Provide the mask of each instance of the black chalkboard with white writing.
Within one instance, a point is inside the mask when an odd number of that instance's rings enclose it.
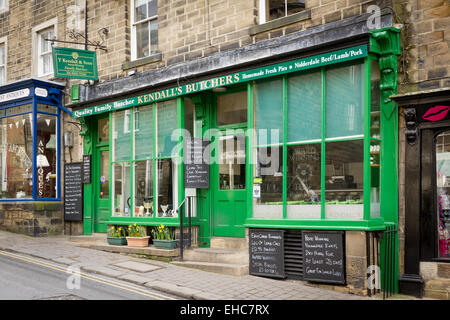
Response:
[[[306,231],[302,231],[303,248],[304,262],[303,260],[304,276],[304,280],[309,281],[321,282],[328,283],[345,284],[345,256],[344,233],[343,231]]]
[[[250,229],[249,234],[249,273],[252,275],[280,278],[285,278],[284,265],[284,230],[256,229]]]
[[[69,163],[65,164],[64,169],[64,221],[82,221],[83,215],[83,178],[82,180],[83,172],[83,162],[77,163]]]
[[[88,184],[92,183],[91,182],[91,155],[83,155],[83,183]]]
[[[200,188],[205,189],[209,188],[209,156],[204,152],[209,144],[209,140],[204,140],[200,138],[192,138],[186,140],[184,144],[184,184],[185,188]],[[208,157],[207,159],[204,158]]]

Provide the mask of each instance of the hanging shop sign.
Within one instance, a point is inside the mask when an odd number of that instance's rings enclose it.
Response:
[[[53,55],[54,71],[55,77],[59,77],[77,79],[98,80],[97,60],[95,51],[83,50],[69,48],[53,47]]]
[[[73,112],[73,118],[85,117],[107,112],[114,111],[137,106],[146,105],[151,103],[175,98],[176,97],[212,89],[218,87],[222,87],[259,79],[286,74],[337,63],[340,63],[366,57],[368,53],[367,44],[353,47],[313,56],[262,67],[213,78],[178,86],[112,102],[77,110]]]

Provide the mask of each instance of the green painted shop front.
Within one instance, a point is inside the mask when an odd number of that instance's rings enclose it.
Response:
[[[373,32],[366,43],[246,70],[241,69],[222,75],[162,90],[75,110],[73,115],[83,123],[84,152],[93,156],[93,183],[85,186],[84,234],[106,231],[104,225],[125,225],[134,223],[146,226],[165,225],[173,228],[180,226],[178,207],[188,194],[195,196],[192,224],[198,228],[198,245],[208,247],[212,236],[244,237],[248,228],[379,231],[398,223],[397,168],[398,123],[396,105],[389,97],[396,92],[397,56],[400,52],[397,29],[389,28]],[[189,136],[209,140],[209,189],[184,189],[183,142]],[[108,121],[108,142],[98,140],[99,121]],[[398,255],[394,256],[398,269]],[[108,170],[102,165],[108,163]]]

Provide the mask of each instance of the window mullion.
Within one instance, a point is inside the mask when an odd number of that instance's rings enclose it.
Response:
[[[283,173],[282,171],[283,176],[282,181],[282,191],[283,213],[283,219],[286,219],[287,215],[287,142],[287,85],[287,76],[283,76],[283,124],[282,128],[283,132],[282,141],[282,167]]]
[[[321,150],[321,219],[324,220],[325,218],[325,203],[326,199],[325,190],[325,185],[326,181],[325,176],[326,165],[325,158],[326,147],[325,143],[326,133],[326,95],[325,91],[326,89],[325,84],[326,86],[325,79],[325,69],[323,68],[321,69],[322,101],[322,123]]]

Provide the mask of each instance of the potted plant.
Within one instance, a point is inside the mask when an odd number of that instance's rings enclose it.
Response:
[[[127,243],[125,231],[125,229],[120,226],[119,227],[111,226],[110,231],[109,229],[107,240],[109,245],[126,245]]]
[[[128,226],[128,236],[126,237],[127,243],[128,246],[133,247],[147,247],[149,242],[150,236],[147,236],[145,227],[136,225],[137,224],[133,224]]]
[[[154,244],[156,248],[169,249],[173,249],[176,247],[175,232],[173,231],[161,224],[161,225],[155,228],[154,227],[152,231],[153,237],[153,244]]]

